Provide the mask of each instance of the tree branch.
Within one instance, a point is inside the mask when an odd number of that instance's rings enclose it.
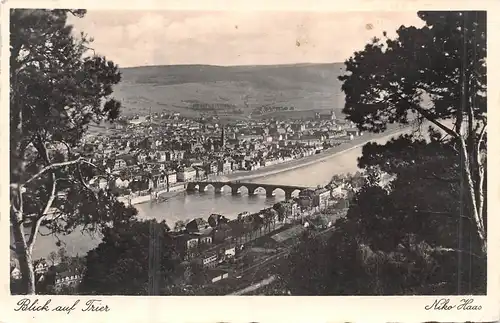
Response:
[[[479,179],[478,180],[478,192],[475,193],[478,194],[478,216],[481,221],[481,222],[484,227],[483,211],[484,203],[484,192],[483,188],[484,182],[484,167],[481,163],[481,165],[479,165],[478,174]]]
[[[481,145],[483,141],[486,130],[487,125],[485,120],[484,125],[480,132],[478,140],[476,144],[477,145],[476,150],[476,157],[478,169],[478,181],[477,190],[476,194],[478,195],[477,200],[478,198],[478,214],[479,218],[484,225],[483,213],[484,201],[484,192],[483,188],[484,184],[484,165],[481,159]]]
[[[480,153],[481,145],[484,139],[484,136],[486,131],[487,125],[485,120],[483,127],[480,132],[479,135],[479,137],[477,143],[477,149],[476,153],[479,158]]]
[[[418,210],[419,213],[426,213],[434,215],[442,215],[452,217],[464,218],[470,220],[471,220],[471,218],[465,215],[460,215],[462,214],[457,215],[456,213],[448,212],[433,211],[427,210]]]
[[[23,222],[23,198],[24,188],[18,185],[15,187],[15,191],[18,193],[14,196],[17,197],[17,203],[18,207],[16,207],[16,201],[11,199],[11,219],[14,223],[19,224]]]
[[[473,111],[473,105],[469,102],[467,106],[467,113],[468,121],[467,119],[468,125],[468,130],[469,134],[467,135],[472,136],[474,133],[474,129],[473,131],[475,119]]]
[[[51,192],[45,206],[40,214],[35,218],[34,225],[32,225],[29,239],[27,243],[27,246],[30,252],[32,251],[37,235],[41,222],[46,215],[48,211],[51,207],[56,196],[56,190],[57,182],[56,177],[54,172],[52,170],[51,175]],[[37,140],[34,144],[39,153],[43,159],[46,165],[50,165],[50,161],[44,140],[40,134],[37,134]]]
[[[23,211],[16,211],[11,207],[10,213],[12,225],[12,230],[14,238],[15,246],[15,250],[13,250],[17,253],[25,251],[27,246],[26,243],[26,239],[23,233],[22,222],[23,222],[21,218],[21,220],[19,220],[19,214],[22,214],[22,212]]]
[[[460,139],[461,157],[463,161],[464,165],[463,169],[465,180],[467,184],[467,191],[468,197],[470,204],[471,211],[475,221],[476,229],[478,235],[484,247],[486,244],[486,239],[485,230],[484,226],[483,219],[479,217],[479,213],[477,207],[476,198],[474,188],[474,183],[472,177],[469,161],[469,157],[465,140],[462,136]]]
[[[62,143],[66,148],[68,155],[68,159],[70,155],[71,157],[71,149],[69,145],[69,144],[62,140],[53,140],[61,143]]]
[[[35,222],[31,229],[30,237],[27,243],[27,246],[31,251],[33,247],[36,240],[36,237],[42,221],[47,214],[51,207],[56,197],[56,189],[57,183],[59,179],[55,179],[55,174],[52,174],[52,186],[51,193],[43,210],[36,218]],[[92,163],[86,161],[81,157],[75,160],[58,163],[54,163],[47,166],[28,180],[23,185],[27,184],[39,177],[46,172],[52,170],[56,168],[70,165],[77,164],[81,182],[84,187],[89,190],[93,192],[83,180],[79,166],[80,162],[84,162],[97,168],[97,166]],[[47,163],[49,162],[43,142],[40,142],[38,147],[42,156]],[[22,188],[21,186],[18,187]]]
[[[433,173],[429,175],[433,176],[431,177],[423,177],[423,179],[432,179],[445,182],[452,183],[456,183],[460,181],[457,179],[449,179],[440,177]]]
[[[459,134],[455,131],[447,127],[440,122],[424,109],[415,104],[412,104],[412,107],[416,110],[424,117],[432,123],[439,127],[441,129],[454,138],[458,138]]]
[[[108,177],[111,176],[113,176],[113,174],[110,174],[105,170],[99,167],[93,163],[88,161],[84,159],[82,159],[81,162],[90,166],[91,166],[100,171],[103,173],[106,173]]]
[[[30,237],[27,243],[27,247],[32,250],[42,221],[48,213],[56,197],[56,191],[57,181],[64,180],[73,181],[66,178],[56,179],[54,174],[52,174],[53,181],[52,182],[52,188],[50,196],[43,210],[36,218],[35,223],[32,227]],[[93,193],[94,198],[97,200],[97,197],[94,192],[83,179],[81,171],[80,164],[83,163],[87,164],[99,169],[96,165],[81,158],[71,161],[59,163],[55,163],[48,166],[43,169],[24,184],[24,185],[30,182],[36,178],[40,176],[45,172],[53,169],[59,167],[75,164],[77,164],[79,176],[80,183],[89,191]]]
[[[25,151],[26,149],[29,145],[35,138],[35,136],[34,135],[29,138],[30,139],[22,140],[19,147],[19,156],[24,156]]]
[[[451,129],[447,127],[437,120],[437,118],[435,117],[425,109],[421,107],[417,104],[411,101],[414,97],[412,98],[404,97],[399,93],[395,93],[393,94],[397,96],[402,100],[406,101],[412,106],[410,107],[420,113],[420,115],[441,129],[446,133],[454,138],[458,138],[459,134]],[[384,101],[382,102],[388,104],[386,103],[388,102]]]
[[[449,252],[464,253],[470,255],[479,259],[484,259],[486,258],[485,255],[478,255],[469,251],[465,250],[461,250],[452,248],[439,247],[434,249],[436,250],[434,251],[441,252]]]
[[[84,181],[83,176],[81,170],[80,164],[78,164],[77,167],[78,169],[79,181],[84,187],[87,191],[92,193],[92,197],[93,196],[95,200],[99,200],[98,199],[96,192],[90,188],[88,184]]]
[[[52,188],[50,196],[43,210],[40,215],[36,217],[35,223],[32,227],[30,237],[28,241],[27,245],[30,251],[32,251],[36,238],[39,229],[42,221],[45,217],[49,211],[56,197],[56,193],[57,179],[55,179],[55,175],[53,173],[52,175]]]
[[[46,172],[53,169],[66,166],[73,165],[83,161],[83,157],[80,157],[74,160],[56,163],[51,164],[51,165],[45,167],[36,174],[22,184],[20,185],[23,186],[27,184],[28,184],[41,176]]]

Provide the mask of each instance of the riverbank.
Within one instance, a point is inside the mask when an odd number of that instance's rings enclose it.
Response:
[[[182,191],[177,192],[168,192],[163,194],[169,201],[165,203],[143,203],[136,206],[139,211],[140,218],[149,219],[166,220],[168,225],[172,226],[179,220],[185,221],[196,217],[207,216],[212,213],[219,213],[231,218],[244,211],[254,212],[270,206],[284,198],[284,193],[277,192],[276,196],[270,199],[260,195],[249,196],[245,194],[234,196],[230,194],[213,194],[213,192],[186,194]],[[326,184],[333,174],[349,172],[356,168],[356,161],[361,153],[361,148],[347,150],[350,146],[344,145],[340,147],[341,153],[327,152],[312,156],[303,158],[284,164],[270,166],[260,170],[265,172],[257,172],[258,176],[253,172],[234,173],[230,176],[241,177],[251,175],[259,182],[266,183],[278,183],[284,185],[303,185],[313,187]],[[73,255],[83,255],[98,245],[101,240],[99,236],[93,237],[76,230],[69,234],[59,236],[69,253]],[[34,251],[34,258],[46,257],[48,253],[57,249],[55,244],[57,240],[54,236],[43,236],[39,235]],[[351,146],[363,144],[369,141],[376,141],[382,144],[385,137],[389,138],[398,132],[386,132],[379,136],[359,137],[350,142]],[[292,167],[296,163],[300,164],[300,168],[296,166]],[[270,171],[276,175],[269,176]],[[183,189],[183,185],[178,185]],[[359,140],[364,142],[355,142]]]
[[[227,181],[240,180],[245,180],[250,181],[269,176],[285,172],[304,167],[330,159],[338,155],[363,146],[369,142],[390,137],[394,137],[402,134],[412,129],[410,125],[402,128],[398,127],[391,129],[379,134],[366,134],[355,138],[349,142],[323,151],[321,153],[289,161],[279,164],[261,168],[257,170],[249,171],[241,171],[221,176],[217,176],[213,180]]]
[[[321,153],[261,168],[257,170],[249,171],[239,171],[224,175],[219,175],[211,177],[210,181],[224,181],[245,180],[249,181],[305,167],[329,159],[338,155],[360,147],[369,142],[391,136],[395,136],[411,130],[410,126],[401,128],[400,127],[394,128],[380,134],[366,134],[355,138],[347,143],[342,144],[338,146],[324,150]],[[160,202],[164,202],[182,193],[186,192],[184,185],[178,185],[167,189],[161,190],[157,192]],[[128,197],[119,197],[120,201],[134,205],[144,204],[151,201],[151,197],[148,193],[147,195],[137,196],[132,198]]]
[[[166,188],[162,190],[152,193],[154,194],[156,193],[158,199],[162,201],[162,202],[174,197],[186,191],[184,185],[176,185],[168,189]],[[126,196],[117,197],[119,201],[130,205],[137,205],[145,203],[150,202],[152,198],[150,193],[145,195],[137,196],[134,197]]]
[[[160,202],[163,202],[168,200],[172,198],[181,194],[184,194],[186,191],[184,185],[180,185],[173,187],[170,191],[166,192],[159,192],[158,195]]]

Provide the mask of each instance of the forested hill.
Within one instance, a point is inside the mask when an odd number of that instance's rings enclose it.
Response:
[[[222,113],[238,111],[246,115],[260,106],[279,106],[291,107],[295,110],[335,109],[339,111],[343,107],[344,97],[337,77],[344,73],[344,63],[333,63],[329,64],[309,64],[250,66],[230,66],[190,65],[153,66],[122,68],[122,82],[115,87],[115,97],[121,101],[125,108],[124,115],[149,112],[150,107],[154,111],[169,111],[187,114],[215,111]]]

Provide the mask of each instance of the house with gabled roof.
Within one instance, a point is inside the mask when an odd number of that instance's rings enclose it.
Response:
[[[65,272],[60,272],[56,273],[55,282],[54,286],[56,289],[60,289],[64,287],[75,287],[80,283],[82,279],[82,275],[80,273],[72,271],[63,271]]]
[[[186,167],[182,169],[180,169],[177,173],[177,181],[182,182],[186,182],[194,180],[196,177],[196,170],[192,167]]]
[[[196,218],[188,222],[185,227],[186,227],[186,230],[191,233],[200,232],[205,229],[210,228],[209,223],[202,218],[200,217],[201,218]]]
[[[34,262],[34,270],[36,274],[42,274],[48,271],[49,266],[47,262],[44,258],[40,258],[42,259],[36,260]]]

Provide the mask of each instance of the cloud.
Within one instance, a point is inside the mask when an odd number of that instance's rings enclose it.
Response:
[[[251,65],[308,62],[337,62],[345,60],[356,50],[360,49],[374,36],[379,36],[386,30],[391,36],[400,25],[422,25],[415,12],[408,12],[247,12],[239,12],[153,11],[91,11],[82,19],[71,18],[71,22],[77,31],[83,30],[95,39],[93,46],[96,52],[105,55],[122,66],[177,64]]]

